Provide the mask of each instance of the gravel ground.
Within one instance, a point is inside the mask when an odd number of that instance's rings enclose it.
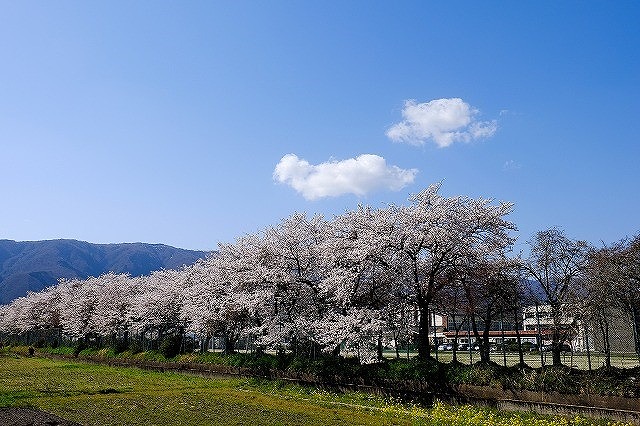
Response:
[[[83,426],[77,423],[66,420],[45,412],[32,409],[22,408],[0,408],[0,425],[5,426]]]

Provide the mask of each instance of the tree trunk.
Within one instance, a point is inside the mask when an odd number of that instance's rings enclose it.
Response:
[[[480,344],[482,343],[481,341],[480,334],[478,330],[475,314],[472,313],[470,317],[472,328],[473,334],[475,338],[475,341]],[[472,348],[471,339],[468,339],[469,349],[470,354],[471,354]],[[483,357],[482,345],[480,349],[481,362],[486,360]]]
[[[561,305],[558,303],[551,303],[551,310],[553,321],[552,348],[552,366],[562,366],[561,353],[562,345],[563,341],[562,336],[562,316]]]
[[[633,332],[635,348],[635,351],[640,360],[640,308],[637,306],[631,306],[632,321],[633,327]]]
[[[486,363],[490,362],[489,341],[489,334],[492,320],[491,316],[486,316],[488,317],[482,319],[484,323],[484,327],[481,335],[477,327],[476,314],[471,314],[472,327],[476,341],[479,347],[480,359],[481,362]],[[471,349],[471,342],[469,342],[470,351]]]
[[[609,325],[606,316],[606,312],[601,312],[598,319],[603,341],[603,348],[605,355],[605,368],[611,368],[611,350],[609,334]]]
[[[399,359],[400,357],[398,341],[398,336],[396,336],[394,337],[395,345],[395,349],[396,359]]]
[[[559,330],[554,326],[552,341],[552,366],[562,366],[561,355],[561,342]]]
[[[400,331],[396,329],[396,330],[393,331],[394,351],[395,350],[396,359],[399,359],[400,357],[398,345],[398,341],[400,333]]]
[[[585,320],[584,325],[584,339],[586,348],[588,365],[588,370],[590,374],[592,370],[591,354],[590,345],[587,322]]]
[[[554,345],[552,349],[552,365],[555,366],[561,366],[562,364],[560,347]]]
[[[339,344],[335,346],[331,353],[332,355],[332,357],[337,358],[340,356],[341,346],[340,344]],[[280,349],[278,350],[284,354],[284,353],[285,352]]]
[[[417,344],[418,358],[423,359],[427,359],[431,357],[429,338],[430,321],[429,314],[428,303],[422,299],[418,301],[419,319],[419,326],[417,340]]]
[[[228,336],[225,336],[224,341],[224,354],[231,354],[235,353],[235,343],[233,339]]]
[[[210,344],[212,337],[210,334],[206,334],[201,351],[204,353],[208,352]]]
[[[457,362],[457,349],[459,332],[459,328],[456,324],[455,317],[456,319],[456,316],[454,312],[452,315],[452,320],[454,327],[454,333],[455,331],[454,338],[454,342],[452,346],[453,355],[452,362]]]
[[[515,330],[517,342],[518,351],[519,359],[519,365],[523,366],[525,364],[524,360],[524,356],[522,347],[521,336],[519,330],[519,320],[518,309],[514,309],[514,318]]]
[[[504,323],[504,318],[503,311],[501,308],[500,315],[500,321],[501,339],[502,343],[503,363],[504,367],[508,366],[507,365],[506,346],[505,336]]]
[[[492,320],[493,319],[489,316],[484,319],[484,328],[479,344],[481,361],[484,363],[488,363],[490,360],[490,350],[489,337]]]

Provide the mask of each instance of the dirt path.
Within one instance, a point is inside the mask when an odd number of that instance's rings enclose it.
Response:
[[[72,422],[58,417],[52,414],[33,409],[21,408],[0,408],[0,425],[5,426],[83,426],[78,423]]]

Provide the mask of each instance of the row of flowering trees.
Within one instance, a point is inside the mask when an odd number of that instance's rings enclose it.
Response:
[[[482,198],[443,197],[438,183],[411,197],[407,205],[392,205],[378,209],[362,206],[331,219],[296,213],[263,231],[238,238],[234,243],[222,244],[214,255],[177,271],[162,270],[143,277],[109,274],[84,280],[61,280],[58,285],[18,299],[0,309],[0,331],[6,335],[51,330],[78,341],[99,338],[126,343],[142,338],[160,340],[169,336],[197,335],[204,346],[213,337],[224,339],[226,351],[233,351],[240,338],[251,339],[258,348],[281,350],[307,347],[337,354],[346,348],[366,360],[380,358],[383,339],[415,342],[419,357],[431,357],[430,332],[433,311],[451,316],[462,315],[472,322],[475,334],[480,338],[482,360],[489,360],[488,326],[497,315],[512,315],[517,325],[519,308],[527,294],[525,275],[539,281],[545,292],[545,301],[557,307],[558,315],[578,293],[576,282],[585,283],[584,264],[576,265],[581,274],[561,276],[563,247],[547,246],[543,236],[577,245],[581,260],[587,252],[556,230],[539,233],[532,243],[532,257],[524,261],[510,256],[516,227],[506,219],[513,205]],[[558,349],[563,338],[559,333],[557,339]]]
[[[604,344],[603,350],[606,356],[605,364],[611,366],[611,347],[609,343],[609,337],[615,330],[614,319],[617,313],[622,313],[623,317],[629,320],[633,334],[634,351],[640,357],[640,234],[631,239],[626,239],[602,248],[589,250],[585,264],[585,272],[583,283],[578,290],[580,301],[576,305],[586,317],[590,318],[601,333]]]

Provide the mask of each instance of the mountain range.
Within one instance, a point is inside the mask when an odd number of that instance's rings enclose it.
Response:
[[[207,256],[208,252],[181,249],[161,244],[133,243],[107,244],[95,244],[77,240],[61,239],[59,240],[33,241],[20,242],[9,240],[0,240],[0,304],[10,303],[13,299],[26,295],[28,291],[39,291],[46,287],[56,284],[59,278],[73,278],[84,279],[90,276],[98,276],[107,272],[128,273],[133,276],[146,275],[153,271],[161,269],[177,269]]]

